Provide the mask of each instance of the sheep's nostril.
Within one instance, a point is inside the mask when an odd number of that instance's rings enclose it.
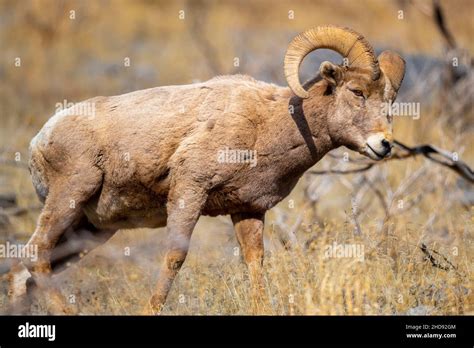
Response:
[[[384,148],[389,149],[390,149],[390,142],[385,139],[384,138],[381,142]]]

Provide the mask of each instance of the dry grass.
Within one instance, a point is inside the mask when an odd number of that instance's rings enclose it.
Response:
[[[177,278],[163,313],[176,315],[223,314],[241,315],[252,313],[275,315],[318,315],[459,314],[472,313],[472,255],[472,234],[465,236],[461,230],[451,243],[436,243],[430,244],[448,257],[458,267],[457,271],[445,271],[434,267],[415,246],[421,234],[415,229],[394,233],[381,243],[380,235],[375,228],[368,228],[362,237],[355,237],[350,226],[326,224],[323,228],[318,227],[306,236],[312,239],[308,249],[283,250],[272,234],[268,232],[265,266],[265,293],[255,306],[250,290],[247,271],[239,257],[223,244],[204,247],[193,247],[189,257]],[[104,257],[102,253],[89,255],[88,259],[66,271],[59,281],[66,296],[75,295],[81,314],[138,314],[150,296],[160,258],[151,256],[148,264],[128,260],[127,257],[117,258]],[[353,258],[329,258],[325,256],[325,247],[334,243],[343,244],[364,244],[365,253],[363,262]],[[40,302],[33,313],[44,313],[45,306]],[[458,247],[457,256],[451,255],[454,247]],[[226,252],[215,251],[224,248]],[[134,253],[141,253],[140,248]]]
[[[383,314],[474,314],[473,277],[474,210],[472,204],[472,188],[453,173],[421,158],[382,164],[365,173],[343,176],[305,176],[291,195],[268,214],[265,235],[265,293],[256,303],[250,292],[247,270],[242,263],[229,218],[201,219],[193,236],[191,251],[173,287],[164,310],[165,314]],[[1,158],[12,162],[18,153],[25,164],[29,141],[54,111],[54,105],[66,99],[73,102],[97,95],[111,95],[162,84],[186,83],[211,77],[216,69],[221,73],[242,72],[284,84],[280,59],[289,38],[295,32],[317,24],[330,23],[352,26],[367,36],[373,44],[397,50],[404,54],[413,53],[442,57],[443,46],[436,29],[427,17],[410,6],[402,7],[407,16],[403,22],[396,18],[401,2],[367,0],[362,8],[357,1],[340,1],[335,12],[334,1],[228,2],[208,2],[207,13],[183,2],[118,1],[76,2],[27,1],[20,4],[10,0],[0,2],[0,21],[6,30],[1,29],[2,57],[0,93],[0,140]],[[65,296],[73,296],[81,314],[138,314],[151,294],[162,257],[161,243],[165,230],[122,230],[106,245],[97,249],[56,278]],[[409,144],[431,143],[457,152],[464,161],[474,164],[473,109],[459,115],[451,115],[443,105],[417,97],[423,107],[421,120],[395,119],[395,138]],[[0,194],[13,193],[19,207],[29,208],[0,226],[0,242],[9,238],[25,242],[34,229],[38,203],[27,171],[23,167],[4,165],[0,168]],[[444,7],[460,46],[473,51],[472,2],[456,0]],[[177,20],[178,10],[186,8],[190,21],[194,13],[204,16],[202,28],[217,53],[212,64],[190,30],[188,22]],[[325,257],[325,249],[333,243],[364,246],[364,260]],[[446,271],[433,266],[418,247],[421,241],[444,256],[458,269]],[[298,242],[294,250],[284,250],[274,230],[294,228]],[[336,159],[326,158],[317,167],[321,169],[345,166]],[[31,312],[45,313],[44,299],[39,298]],[[5,282],[1,282],[0,313],[6,301]],[[76,9],[77,21],[70,21],[67,17],[69,9]],[[132,57],[132,68],[123,68],[123,57]],[[12,64],[15,57],[22,57],[22,68],[15,68]],[[287,21],[288,9],[295,10],[296,20]],[[239,70],[232,65],[235,56],[242,57]],[[126,247],[131,249],[130,257],[123,253]],[[357,214],[352,214],[354,200]],[[383,31],[376,23],[384,23]]]

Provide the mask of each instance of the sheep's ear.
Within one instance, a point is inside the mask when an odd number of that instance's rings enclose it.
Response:
[[[343,71],[341,67],[330,62],[326,61],[324,61],[320,66],[320,75],[326,80],[333,86],[337,86],[338,85],[342,82],[343,78]]]
[[[383,51],[378,57],[379,65],[385,76],[386,75],[390,82],[393,88],[395,93],[397,93],[402,83],[405,73],[405,62],[403,58],[395,52],[391,51]]]

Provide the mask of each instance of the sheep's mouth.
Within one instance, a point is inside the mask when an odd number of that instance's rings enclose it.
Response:
[[[374,153],[378,160],[383,160],[381,159],[385,158],[385,155],[383,155],[379,154],[376,150],[374,150],[368,143],[366,144],[369,149]]]

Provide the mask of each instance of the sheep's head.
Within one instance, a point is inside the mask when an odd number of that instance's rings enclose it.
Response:
[[[315,97],[316,89],[305,90],[299,81],[298,73],[301,62],[308,53],[320,48],[332,49],[344,57],[344,64],[338,65],[328,62],[323,62],[319,69],[320,76],[325,80],[328,87],[328,93],[332,96],[331,111],[327,118],[328,128],[332,139],[339,145],[343,145],[373,159],[378,160],[390,155],[392,136],[392,121],[387,105],[395,99],[404,76],[405,68],[404,60],[396,53],[389,51],[384,51],[377,59],[370,44],[359,34],[350,29],[332,26],[327,26],[311,29],[297,36],[290,44],[285,57],[285,73],[289,86],[298,97],[305,99]]]

